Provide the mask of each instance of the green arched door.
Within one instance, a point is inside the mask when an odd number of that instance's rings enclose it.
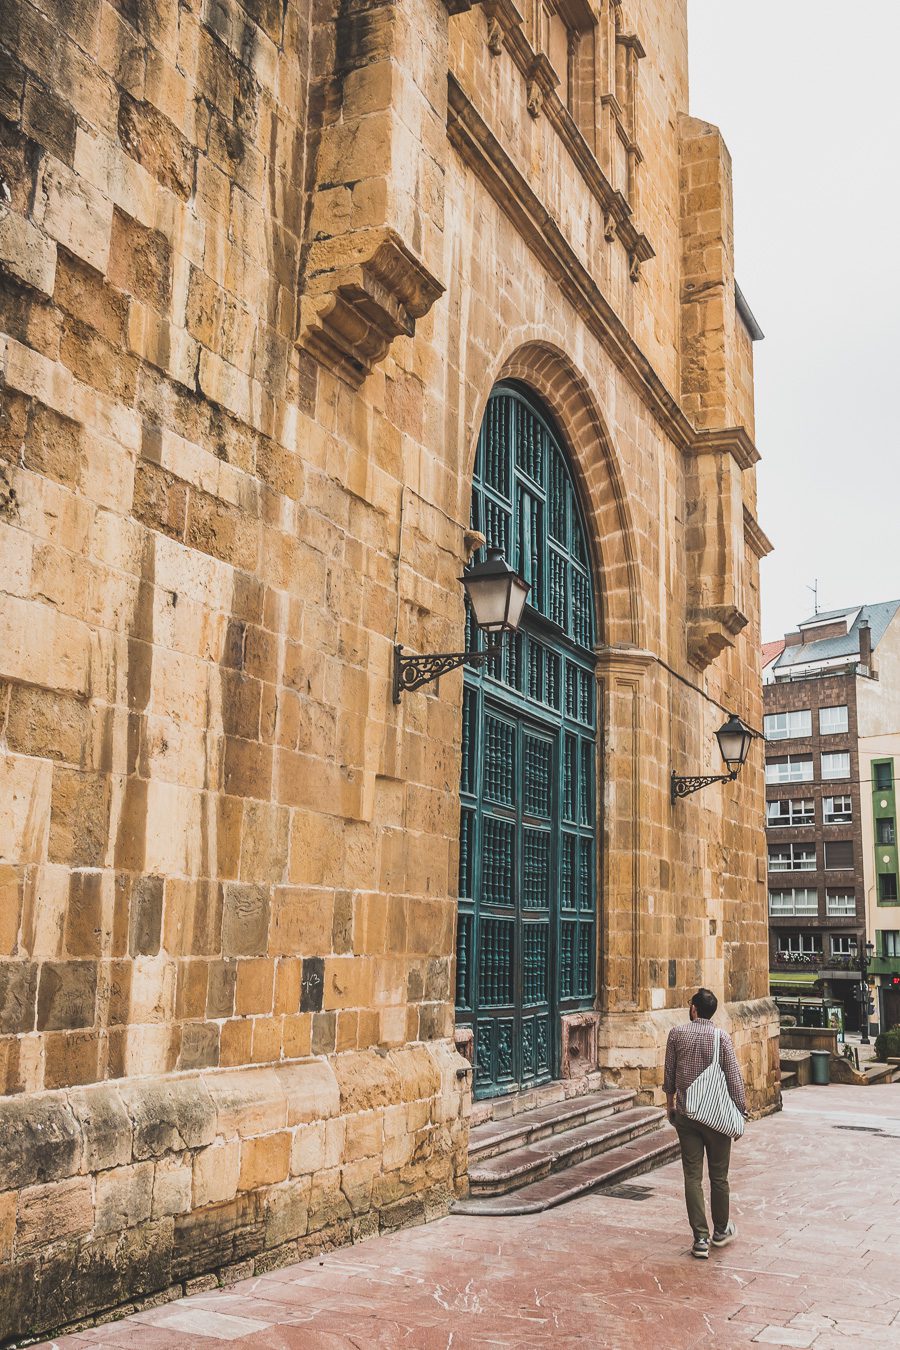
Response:
[[[565,450],[546,413],[520,386],[499,385],[490,397],[480,433],[473,486],[471,522],[532,584],[525,620],[499,660],[465,674],[464,688],[457,972],[457,1022],[475,1029],[475,1095],[490,1096],[534,1085],[559,1075],[559,1013],[594,1006],[596,959],[596,716],[593,656],[594,598],[584,524]],[[468,645],[483,641],[469,630]]]

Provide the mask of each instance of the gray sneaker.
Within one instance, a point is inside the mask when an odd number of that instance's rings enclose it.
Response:
[[[708,1259],[709,1253],[709,1239],[706,1237],[697,1237],[694,1241],[691,1250],[691,1255],[698,1259]]]
[[[736,1236],[736,1228],[734,1222],[729,1222],[723,1232],[714,1231],[711,1241],[713,1246],[718,1248],[728,1245]]]

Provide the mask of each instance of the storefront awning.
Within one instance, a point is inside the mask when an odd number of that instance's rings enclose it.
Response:
[[[819,977],[816,973],[808,972],[790,972],[790,973],[770,971],[770,985],[774,986],[796,988],[808,988],[816,983]]]

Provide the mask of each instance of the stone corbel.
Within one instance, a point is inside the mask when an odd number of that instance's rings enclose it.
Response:
[[[722,605],[699,610],[693,608],[689,611],[688,630],[688,660],[696,667],[704,669],[727,648],[733,646],[733,640],[748,623],[748,618],[734,606]]]
[[[546,96],[556,90],[559,83],[559,78],[546,55],[541,53],[534,58],[527,74],[526,97],[527,108],[532,117],[537,118],[540,114]]]
[[[487,21],[487,44],[492,55],[497,56],[501,54],[507,35],[521,30],[524,19],[514,0],[485,0],[482,7]]]
[[[416,320],[425,315],[443,292],[445,287],[434,278],[391,229],[370,229],[312,244],[308,258],[306,291],[301,299],[301,344],[319,361],[357,388],[386,353],[394,337],[414,335]]]

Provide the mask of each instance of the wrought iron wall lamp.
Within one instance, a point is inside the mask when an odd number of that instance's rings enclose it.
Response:
[[[722,756],[730,771],[724,774],[700,776],[696,775],[680,776],[671,772],[671,803],[715,782],[734,781],[747,758],[750,746],[757,734],[733,712],[716,734]]]
[[[393,701],[398,704],[403,691],[412,691],[463,665],[478,666],[499,655],[502,650],[502,638],[505,633],[516,633],[531,586],[506,563],[501,550],[490,548],[485,561],[468,568],[460,579],[465,589],[477,627],[496,640],[483,650],[410,656],[403,655],[403,646],[395,645],[394,654]]]

